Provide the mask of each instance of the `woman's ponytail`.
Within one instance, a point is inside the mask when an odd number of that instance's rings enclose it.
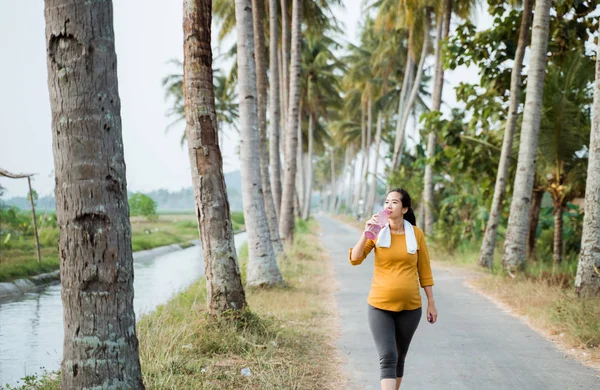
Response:
[[[403,216],[405,220],[409,222],[414,226],[416,226],[416,217],[412,208],[410,207],[409,207],[407,212]]]

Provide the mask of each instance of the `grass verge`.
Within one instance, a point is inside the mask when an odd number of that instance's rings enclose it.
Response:
[[[0,235],[0,282],[8,282],[18,279],[53,271],[59,269],[58,250],[57,246],[59,234],[58,228],[46,227],[40,234],[40,249],[42,261],[41,266],[38,262],[35,246],[35,240],[33,236],[22,236],[17,239]],[[172,244],[179,244],[184,248],[192,245],[191,241],[199,238],[196,216],[192,214],[161,214],[156,221],[149,221],[144,218],[131,217],[132,237],[132,248],[134,252]],[[244,226],[243,214],[239,212],[232,212],[232,223],[235,232],[243,230]]]
[[[298,222],[293,246],[288,249],[286,258],[279,261],[280,269],[286,282],[285,286],[266,289],[247,289],[246,293],[250,311],[246,312],[239,321],[211,320],[206,316],[206,289],[204,279],[198,282],[152,313],[141,318],[137,326],[144,381],[147,389],[342,389],[344,384],[339,367],[335,347],[335,336],[337,329],[336,309],[333,291],[333,271],[324,250],[319,241],[316,222]],[[55,390],[59,388],[58,380],[46,380],[32,390]],[[240,262],[243,266],[247,258],[247,251],[241,250]]]

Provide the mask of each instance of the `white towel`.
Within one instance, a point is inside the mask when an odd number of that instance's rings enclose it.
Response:
[[[413,226],[410,222],[404,220],[404,224],[405,236],[407,251],[410,254],[415,254],[417,250],[417,245],[416,238]],[[389,248],[391,244],[391,234],[389,226],[389,222],[385,227],[382,228],[378,236],[376,246],[384,248]]]

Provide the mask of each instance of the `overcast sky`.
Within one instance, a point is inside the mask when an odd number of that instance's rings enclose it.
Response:
[[[182,33],[182,2],[170,0],[114,0],[114,21],[123,134],[128,186],[130,191],[149,191],[161,188],[176,190],[192,185],[187,150],[181,147],[179,141],[185,125],[174,126],[168,133],[164,131],[172,120],[165,115],[169,105],[165,100],[161,81],[164,76],[177,70],[168,61],[183,58]],[[0,0],[0,46],[3,54],[0,68],[0,167],[15,173],[36,173],[32,184],[41,196],[52,193],[54,189],[50,106],[47,85],[44,8],[44,0]],[[360,15],[359,0],[344,0],[346,8],[335,14],[346,26],[344,37],[356,41],[357,25]],[[451,105],[454,101],[454,87],[460,81],[476,82],[476,73],[459,70],[448,74],[443,99]],[[238,137],[230,132],[222,146],[225,172],[239,169],[239,162],[234,153]],[[27,181],[1,178],[0,184],[7,189],[4,197],[25,196],[27,192]],[[477,11],[477,18],[481,28],[490,24],[488,15]],[[219,52],[215,42],[215,55]]]

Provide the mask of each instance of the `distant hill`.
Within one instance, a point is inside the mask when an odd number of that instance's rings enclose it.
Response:
[[[193,189],[191,186],[174,192],[165,189],[161,189],[149,192],[145,194],[151,197],[157,204],[158,211],[194,211],[194,198]],[[241,174],[239,170],[225,174],[225,178],[230,206],[231,211],[242,211],[242,205]],[[4,206],[15,206],[24,209],[30,209],[30,204],[26,197],[15,197],[3,200]],[[54,196],[46,196],[38,199],[36,209],[38,208],[42,210],[46,209],[55,211],[55,201]]]

